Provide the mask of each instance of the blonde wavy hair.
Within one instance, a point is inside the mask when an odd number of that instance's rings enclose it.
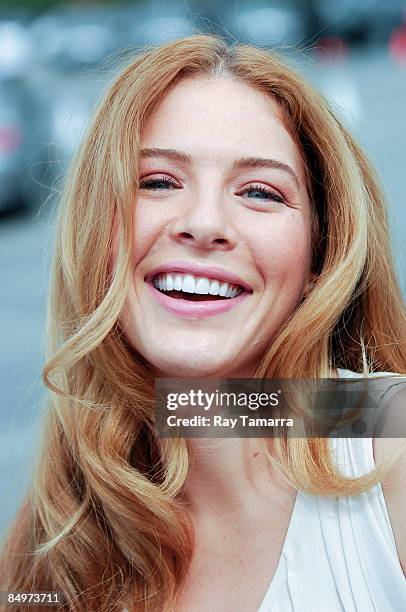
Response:
[[[72,167],[58,210],[47,324],[48,346],[43,379],[50,391],[41,448],[34,481],[8,537],[2,559],[1,578],[3,591],[60,591],[65,599],[63,610],[86,612],[119,610],[172,611],[189,564],[193,543],[193,531],[188,513],[180,499],[192,456],[187,440],[179,438],[159,440],[154,427],[154,382],[144,358],[128,344],[118,321],[130,283],[133,216],[138,184],[137,159],[142,129],[152,110],[179,80],[190,75],[232,75],[264,93],[280,105],[288,128],[303,156],[313,211],[313,268],[318,274],[315,288],[284,325],[251,375],[286,378],[327,378],[335,366],[360,372],[387,371],[406,373],[406,318],[390,252],[384,199],[374,173],[364,154],[321,95],[273,52],[241,44],[227,45],[219,36],[199,34],[147,50],[137,55],[113,83],[100,105]],[[279,439],[271,457],[295,487],[320,495],[356,494],[371,487],[383,476],[380,469],[355,479],[348,479],[336,471],[325,438]],[[117,215],[121,223],[119,251],[113,267],[110,263],[113,224]]]

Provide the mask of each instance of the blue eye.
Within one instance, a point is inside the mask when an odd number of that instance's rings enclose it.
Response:
[[[139,183],[139,189],[147,189],[157,191],[167,190],[167,186],[173,186],[174,188],[178,188],[177,183],[172,179],[166,176],[161,177],[157,178],[142,179]]]
[[[261,195],[258,197],[254,197],[253,199],[260,200],[264,200],[270,199],[277,202],[284,203],[284,198],[279,194],[273,190],[266,187],[262,185],[250,185],[244,189],[241,193],[246,193],[253,192]],[[267,196],[266,199],[260,196]]]
[[[181,188],[175,180],[165,175],[155,178],[149,178],[141,179],[139,183],[139,189],[144,189],[154,191],[167,191],[171,187],[177,189]],[[260,201],[272,201],[281,203],[285,202],[284,198],[275,191],[260,184],[256,185],[252,184],[244,188],[244,189],[239,195],[250,192],[256,194],[252,199]]]

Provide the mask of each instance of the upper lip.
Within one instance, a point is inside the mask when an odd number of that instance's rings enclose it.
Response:
[[[221,267],[211,265],[201,264],[183,261],[172,261],[158,266],[151,270],[145,277],[145,281],[151,282],[153,278],[159,274],[174,272],[185,273],[191,274],[197,276],[216,279],[230,284],[239,285],[248,292],[252,292],[252,287],[237,275]]]

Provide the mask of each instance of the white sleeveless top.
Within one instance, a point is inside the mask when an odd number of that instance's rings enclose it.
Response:
[[[400,563],[381,485],[379,483],[366,492],[353,496],[327,497],[298,492],[277,568],[258,612],[406,612],[406,581]],[[330,438],[332,456],[342,472],[349,476],[358,476],[369,472],[375,467],[372,442],[372,438]],[[338,369],[339,378],[354,378],[363,376],[348,370]],[[386,391],[385,399],[392,395]],[[121,612],[128,612],[126,607]],[[391,373],[375,373],[382,375]]]
[[[354,496],[334,497],[325,497],[298,492],[277,569],[258,612],[397,612],[406,611],[406,582],[398,555],[381,485],[380,482],[368,491]],[[330,438],[332,453],[335,461],[346,475],[357,476],[371,471],[375,466],[373,454],[372,438]],[[339,378],[359,377],[363,375],[340,369]]]

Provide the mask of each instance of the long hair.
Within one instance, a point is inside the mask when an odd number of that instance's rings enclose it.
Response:
[[[303,156],[313,216],[313,268],[317,273],[316,287],[286,322],[251,375],[286,378],[320,378],[330,376],[332,367],[348,368],[357,372],[386,371],[406,373],[406,316],[391,257],[384,199],[368,160],[321,96],[273,52],[239,44],[229,46],[218,36],[200,34],[170,42],[137,55],[115,81],[103,99],[74,162],[58,210],[47,323],[48,344],[43,379],[50,391],[40,454],[33,483],[7,540],[1,573],[3,591],[59,591],[64,597],[63,610],[86,612],[117,610],[171,611],[187,571],[193,547],[193,531],[187,509],[179,502],[192,455],[186,440],[177,438],[159,441],[153,424],[154,383],[145,360],[129,345],[118,322],[131,277],[132,226],[137,192],[140,133],[149,115],[173,86],[188,75],[232,76],[256,88],[279,104],[289,131]],[[275,440],[275,459],[295,486],[314,494],[344,495],[361,493],[379,481],[381,470],[351,480],[336,472],[325,438]],[[112,229],[118,218],[120,225],[119,254],[111,267]]]

